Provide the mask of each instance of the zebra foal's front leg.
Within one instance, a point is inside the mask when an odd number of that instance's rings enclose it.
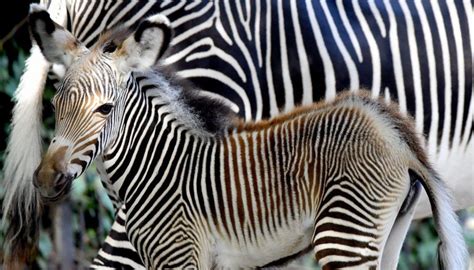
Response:
[[[186,218],[187,215],[182,208],[176,208],[168,214],[153,212],[137,213],[136,208],[127,206],[125,226],[128,237],[139,255],[146,269],[210,269],[212,265],[210,251],[209,233],[204,230],[202,225],[197,224],[194,220]],[[154,217],[158,217],[163,217],[151,222],[149,221]],[[149,216],[145,220],[140,220],[141,216]]]

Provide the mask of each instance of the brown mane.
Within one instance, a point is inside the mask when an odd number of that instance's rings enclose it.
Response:
[[[235,127],[238,132],[249,132],[256,131],[267,128],[271,126],[278,125],[285,122],[312,111],[323,110],[350,98],[353,97],[370,97],[370,93],[366,90],[360,90],[356,93],[347,91],[337,95],[335,99],[331,101],[321,100],[312,104],[298,107],[294,109],[287,113],[283,113],[271,118],[265,120],[244,122],[243,120],[238,121]]]

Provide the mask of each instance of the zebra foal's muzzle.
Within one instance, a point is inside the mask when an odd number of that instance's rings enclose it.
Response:
[[[67,147],[62,147],[52,153],[47,153],[33,175],[33,183],[35,187],[39,192],[41,197],[44,202],[49,203],[58,201],[65,197],[69,192],[74,176],[67,172],[66,160],[65,158]]]

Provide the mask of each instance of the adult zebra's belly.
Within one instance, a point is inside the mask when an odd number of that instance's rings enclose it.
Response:
[[[313,219],[308,219],[290,222],[290,227],[279,227],[272,235],[259,233],[257,234],[259,238],[257,243],[250,243],[241,239],[238,242],[234,240],[219,238],[215,239],[215,243],[213,247],[212,253],[215,254],[214,261],[218,269],[222,268],[225,269],[250,268],[267,265],[278,260],[298,253],[310,246],[311,238],[314,228]],[[245,232],[240,235],[248,238]]]
[[[474,206],[474,143],[472,139],[471,140],[466,147],[461,147],[453,146],[453,148],[445,154],[433,159],[434,167],[446,184],[451,192],[453,200],[453,205],[454,209],[459,210]],[[427,196],[425,192],[423,192],[415,212],[415,218],[422,218],[431,215],[431,207]]]

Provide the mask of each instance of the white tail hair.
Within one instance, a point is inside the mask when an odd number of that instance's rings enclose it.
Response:
[[[438,231],[440,242],[438,249],[440,269],[448,269],[457,270],[468,269],[469,261],[469,255],[467,246],[463,234],[463,230],[456,215],[452,206],[452,197],[445,191],[448,189],[444,183],[437,178],[436,181],[432,181],[431,185],[435,188],[431,189],[434,199],[438,205],[437,213],[433,210],[433,214],[435,221],[438,225],[437,231]]]
[[[42,100],[44,87],[50,64],[44,57],[41,52],[39,47],[36,45],[31,48],[31,56],[27,59],[25,70],[15,94],[16,103],[13,111],[12,128],[7,148],[7,154],[5,162],[4,173],[5,196],[3,204],[3,222],[10,221],[7,231],[6,244],[11,246],[17,244],[16,242],[28,236],[22,235],[25,231],[30,234],[32,229],[37,230],[37,224],[35,224],[35,217],[39,216],[39,208],[38,198],[32,180],[33,173],[41,160],[42,143],[41,139],[42,119]],[[10,247],[10,251],[13,253],[15,248]]]
[[[42,125],[42,103],[44,87],[47,75],[51,65],[45,58],[36,44],[30,50],[31,55],[28,59],[14,98],[16,102],[13,112],[11,131],[7,147],[7,155],[5,160],[3,184],[5,188],[5,195],[3,203],[3,222],[6,223],[5,252],[4,262],[7,268],[18,268],[32,259],[32,255],[36,246],[39,229],[39,218],[41,214],[41,205],[32,181],[33,173],[41,161],[42,143],[41,137]],[[67,20],[67,11],[69,2],[60,0],[40,0],[42,5],[47,6],[52,19],[58,24],[65,25]]]
[[[412,168],[424,187],[430,201],[436,230],[440,239],[438,250],[438,261],[440,269],[453,270],[467,270],[469,263],[468,259],[469,255],[467,246],[463,236],[463,231],[456,214],[452,205],[453,200],[445,183],[439,177],[435,171],[418,161],[414,161]]]

